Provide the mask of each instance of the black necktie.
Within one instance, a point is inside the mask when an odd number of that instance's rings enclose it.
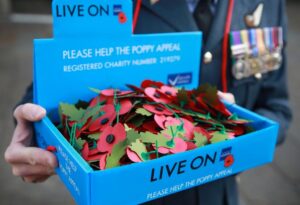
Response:
[[[199,1],[196,7],[193,16],[194,14],[194,17],[199,29],[203,32],[203,36],[205,42],[206,41],[210,28],[212,21],[212,19],[213,15],[210,7],[211,1],[212,0],[199,0]]]

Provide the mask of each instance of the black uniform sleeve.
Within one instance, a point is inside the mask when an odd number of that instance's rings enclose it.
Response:
[[[25,93],[22,98],[20,102],[19,101],[17,105],[20,105],[26,103],[32,103],[33,101],[33,84],[31,83],[27,88]]]

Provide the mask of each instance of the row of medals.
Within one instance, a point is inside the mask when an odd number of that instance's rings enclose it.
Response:
[[[270,72],[271,71],[278,70],[280,67],[282,62],[281,47],[279,47],[271,51],[266,50],[264,54],[257,55],[257,56],[253,55],[253,54],[252,50],[248,48],[248,45],[244,44],[239,44],[241,45],[236,45],[231,47],[233,53],[234,63],[232,69],[232,73],[234,77],[238,80],[252,76],[257,76],[257,73],[259,77],[261,74]],[[234,54],[237,53],[239,54]]]

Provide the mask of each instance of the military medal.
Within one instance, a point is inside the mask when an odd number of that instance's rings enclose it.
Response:
[[[279,69],[282,63],[282,57],[281,52],[283,44],[283,39],[282,28],[280,27],[276,27],[274,28],[273,29],[273,41],[275,49],[273,53],[272,51],[272,56],[274,60],[275,64],[273,68],[275,70]]]
[[[281,52],[283,45],[283,39],[282,28],[278,27],[271,28],[266,28],[262,29],[260,28],[247,30],[235,31],[231,32],[230,36],[231,38],[231,48],[233,60],[232,74],[235,78],[239,80],[250,76],[254,76],[258,79],[261,78],[263,73],[266,73],[280,68],[282,61],[282,57]]]
[[[259,28],[260,29],[256,29],[257,41],[257,45],[259,57],[261,63],[260,72],[258,73],[264,73],[268,72],[267,64],[269,59],[270,55],[268,55],[268,52],[265,43],[264,36],[264,32],[263,30]]]
[[[235,31],[231,33],[231,40],[232,44],[231,46],[232,56],[234,57],[235,61],[232,68],[232,75],[238,80],[247,77],[251,74],[248,63],[245,59],[248,54],[248,44],[243,42],[242,43],[241,34],[239,31]]]
[[[240,59],[238,60],[237,60],[232,69],[232,73],[234,77],[238,80],[242,79],[243,78],[249,77],[251,74],[251,72],[249,68],[250,66],[248,62],[249,61],[242,60],[244,59]]]
[[[265,67],[267,71],[272,71],[274,69],[275,65],[276,64],[275,59],[272,54],[272,53],[274,49],[274,45],[272,41],[272,29],[270,28],[264,28],[263,33],[264,31],[264,41],[267,49],[267,53],[264,55],[262,59],[263,59],[264,67]]]
[[[250,67],[251,71],[251,74],[254,75],[258,73],[261,73],[262,69],[262,61],[260,58],[258,46],[257,35],[256,29],[251,29],[249,32],[250,45],[251,51],[251,56],[249,60]]]

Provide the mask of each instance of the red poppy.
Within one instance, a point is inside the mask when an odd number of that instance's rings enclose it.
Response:
[[[50,152],[56,152],[57,150],[55,146],[54,146],[48,145],[50,146],[47,146],[46,150]]]
[[[205,102],[212,108],[216,111],[221,113],[222,114],[226,117],[230,117],[232,114],[220,100],[217,96],[215,98],[205,99]],[[208,98],[207,96],[206,98]]]
[[[162,103],[163,103],[167,104],[171,102],[171,99],[165,94],[160,92],[155,88],[151,87],[147,87],[144,92],[146,93],[144,94],[155,102]]]
[[[100,153],[101,152],[106,152],[111,153],[112,150],[114,146],[120,142],[120,141],[125,140],[126,136],[126,132],[124,127],[123,124],[119,123],[117,123],[114,127],[110,126],[107,126],[100,135],[100,137],[97,143],[97,147]]]
[[[178,126],[182,123],[184,123],[182,118],[180,118],[168,117],[170,116],[166,117],[166,121],[164,123],[165,128],[166,128],[170,126],[176,125]]]
[[[204,114],[210,113],[211,115],[215,116],[216,114],[217,113],[203,102],[201,101],[195,101],[191,100],[190,102],[189,100],[188,106],[190,109],[196,112],[198,112]],[[202,103],[199,103],[200,102]]]
[[[246,127],[243,125],[229,125],[225,127],[231,132],[234,133],[235,136],[239,136],[245,134],[246,130]]]
[[[234,164],[234,159],[233,155],[229,155],[225,158],[224,163],[224,167],[228,167],[232,166],[233,162]]]
[[[184,136],[188,139],[193,139],[193,131],[194,127],[193,123],[188,120],[184,118],[176,118],[168,116],[167,117],[163,115],[157,115],[157,113],[154,117],[154,119],[158,126],[162,128],[162,129],[166,129],[167,127],[176,125],[178,126],[182,124],[183,122]]]
[[[163,85],[159,90],[160,92],[165,94],[170,97],[170,96],[172,97],[176,97],[178,90],[176,88],[165,85]]]
[[[107,104],[100,108],[100,112],[104,112],[102,116],[98,118],[93,122],[91,124],[89,128],[90,133],[91,132],[102,131],[113,122],[116,117],[116,114],[114,106],[110,104]]]
[[[145,88],[149,87],[160,88],[164,85],[163,83],[150,80],[144,80],[141,85],[141,87],[145,89]]]
[[[128,147],[126,150],[126,153],[129,159],[133,162],[142,162],[142,161],[138,155],[139,154],[137,154]]]
[[[120,99],[120,104],[121,108],[119,112],[119,115],[123,115],[127,113],[131,110],[133,105],[132,106],[132,102],[128,99],[122,99],[121,101]]]
[[[118,15],[118,19],[121,24],[126,23],[127,19],[127,18],[124,12],[120,12]]]
[[[107,97],[111,102],[106,104],[113,104],[115,100],[114,97],[116,95],[118,97],[134,93],[131,91],[121,91],[113,89],[106,89],[101,92],[101,95],[105,96],[107,100]],[[125,99],[118,100],[120,104],[121,108],[118,114],[121,115],[125,114],[131,110],[132,106],[132,104],[130,100],[126,98],[123,98]]]
[[[85,123],[86,124],[83,124],[81,128],[76,130],[76,138],[80,137],[82,133],[83,134],[87,134],[89,133],[88,129],[92,120],[92,116],[90,117],[89,117]]]
[[[182,119],[184,123],[184,127],[183,127],[185,131],[185,135],[184,136],[188,139],[190,140],[193,139],[193,135],[194,137],[193,132],[194,127],[193,123],[186,119],[182,118],[180,119]]]
[[[106,153],[99,156],[99,166],[100,170],[104,170],[106,167],[106,163],[107,155],[109,154]]]
[[[101,91],[101,95],[103,95],[109,97],[114,97],[115,95],[118,96],[122,96],[134,93],[131,91],[122,91],[115,89],[105,89],[107,90],[103,90]]]
[[[159,147],[158,150],[159,153],[164,154],[169,154],[170,153],[170,149],[166,147]],[[155,147],[155,146],[154,145],[154,147]]]
[[[85,159],[87,161],[89,154],[89,146],[87,142],[85,142],[81,151],[81,154],[84,160]]]
[[[149,104],[145,104],[144,103],[143,108],[155,114],[162,115],[173,115],[173,112],[172,112],[165,107],[165,106],[159,104],[153,105]]]
[[[174,137],[174,141],[175,145],[173,149],[172,147],[170,150],[170,153],[174,153],[173,154],[186,151],[187,150],[187,146],[186,142],[181,138],[177,137],[175,139]]]
[[[93,107],[97,105],[100,101],[100,96],[98,96],[94,97],[91,101],[90,100],[89,107]]]
[[[187,150],[192,150],[198,148],[195,144],[195,143],[188,141],[186,141],[187,146]]]
[[[187,143],[181,138],[177,137],[176,137],[172,140],[174,140],[174,147],[170,148],[161,146],[162,147],[158,147],[158,152],[162,154],[177,153],[186,151],[188,147]],[[164,134],[164,136],[171,140],[172,138],[171,136]],[[155,144],[153,144],[154,149],[156,148]]]
[[[106,96],[102,94],[100,94],[94,98],[90,101],[89,107],[93,107],[99,104],[100,103],[106,102],[104,103],[108,104],[112,104],[113,102],[113,96]]]
[[[89,155],[91,155],[91,156],[99,154],[99,152],[97,148],[94,148],[89,151]]]
[[[133,85],[127,84],[126,86],[128,87],[135,92],[139,94],[144,93],[144,90],[138,87]]]
[[[229,132],[227,132],[228,135],[228,139],[234,139],[235,137],[235,133]]]
[[[165,129],[165,125],[164,125],[166,120],[166,116],[157,114],[155,114],[154,117],[154,119],[156,123],[161,129]]]
[[[173,125],[178,125],[178,126],[182,123],[183,123],[184,135],[187,139],[192,140],[194,136],[193,131],[194,127],[193,123],[188,120],[184,118],[182,118],[176,119],[178,118],[167,117],[167,119],[165,123],[166,128],[167,127]]]
[[[114,96],[115,92],[118,92],[118,90],[114,89],[106,89],[101,91],[101,95],[107,96],[111,97]]]

